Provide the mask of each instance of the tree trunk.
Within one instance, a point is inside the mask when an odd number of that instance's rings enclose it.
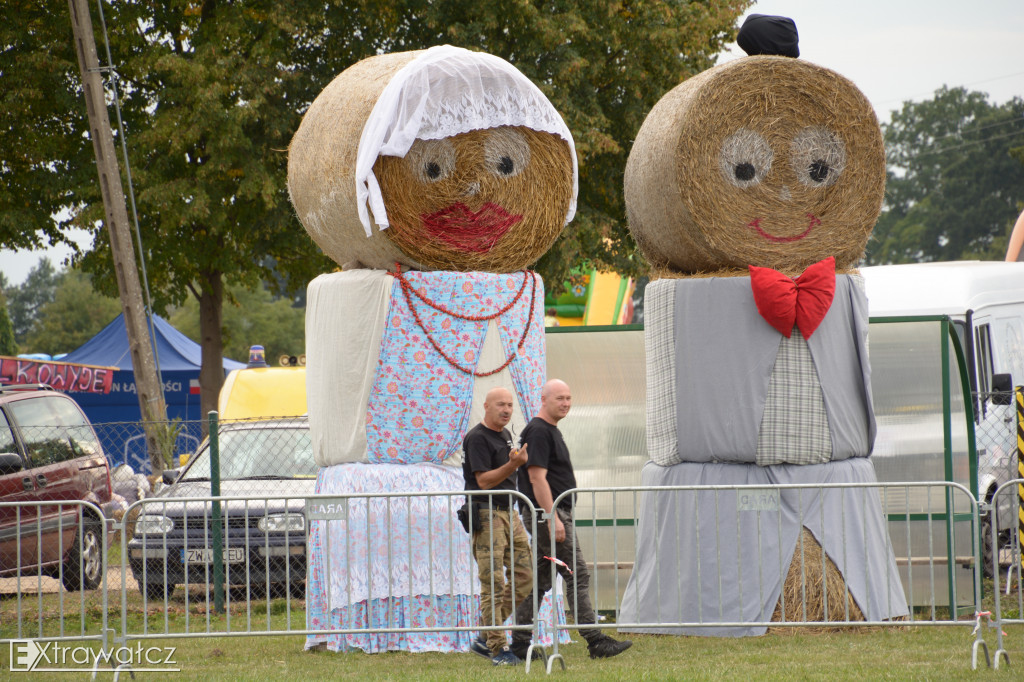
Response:
[[[199,303],[201,348],[200,398],[203,421],[203,434],[207,433],[209,411],[218,410],[218,397],[224,380],[222,324],[223,283],[220,271],[208,272],[200,292]]]

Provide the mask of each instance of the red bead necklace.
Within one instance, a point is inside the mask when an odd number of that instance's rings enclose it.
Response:
[[[407,304],[417,324],[433,347],[450,365],[464,373],[477,377],[485,377],[501,372],[512,362],[524,345],[530,329],[535,305],[536,279],[531,271],[523,270],[523,283],[515,296],[508,304],[493,314],[474,316],[466,315],[453,311],[430,299],[412,286],[402,273],[400,264],[396,263],[396,270],[393,274],[399,281]],[[515,349],[502,365],[490,371],[479,372],[461,365],[443,350],[423,323],[412,301],[413,295],[425,304],[441,313],[466,321],[489,321],[497,318],[509,311],[522,296],[528,281],[531,285],[531,296],[528,317],[522,334]]]

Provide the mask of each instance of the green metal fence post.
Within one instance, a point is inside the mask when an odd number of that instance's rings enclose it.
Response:
[[[218,499],[221,495],[218,432],[218,415],[217,411],[210,411],[209,416],[209,439],[211,497],[216,499],[211,503],[213,569],[214,577],[214,612],[223,613],[225,609],[224,578],[223,547],[223,526],[221,518],[221,505]]]

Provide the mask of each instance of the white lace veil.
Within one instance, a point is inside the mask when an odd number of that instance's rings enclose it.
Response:
[[[440,139],[475,130],[503,126],[521,126],[557,135],[569,143],[573,166],[573,194],[565,220],[571,221],[575,213],[578,188],[578,169],[573,139],[562,118],[539,88],[508,62],[496,56],[446,45],[431,48],[396,72],[379,97],[362,131],[356,162],[356,192],[359,216],[368,237],[372,234],[369,211],[380,230],[386,229],[389,224],[380,188],[372,170],[378,155],[404,157],[416,139]]]

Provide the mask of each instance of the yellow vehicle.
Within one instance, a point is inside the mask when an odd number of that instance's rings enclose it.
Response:
[[[292,367],[256,367],[233,370],[226,378],[219,395],[218,411],[220,420],[252,419],[301,416],[307,414],[306,371],[304,366]]]

